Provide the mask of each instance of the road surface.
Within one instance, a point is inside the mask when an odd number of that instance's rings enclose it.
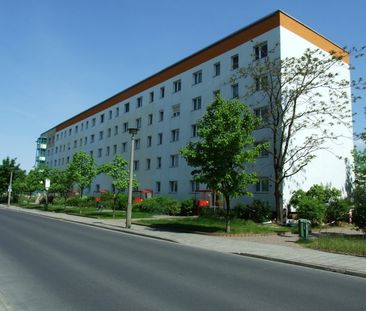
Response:
[[[235,255],[219,253],[157,240],[66,222],[9,210],[0,209],[0,310],[79,310],[233,310],[333,310],[366,310],[365,294],[366,290],[366,279]]]

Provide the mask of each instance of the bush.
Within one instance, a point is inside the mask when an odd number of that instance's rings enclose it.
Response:
[[[325,217],[327,222],[330,223],[334,221],[335,222],[347,221],[350,207],[350,203],[348,200],[342,199],[336,199],[332,201],[331,201],[326,208]]]
[[[193,211],[195,207],[195,200],[192,198],[188,199],[187,199],[181,202],[181,208],[180,215],[185,216],[191,216],[193,215]]]
[[[116,210],[126,210],[128,203],[128,195],[123,193],[118,193],[116,197]]]
[[[75,197],[68,198],[67,201],[67,205],[75,207],[95,207],[96,205],[95,198],[91,196],[92,197],[85,197],[85,195],[82,199],[80,196],[73,196]]]
[[[181,209],[180,206],[180,202],[166,197],[156,197],[154,198],[150,198],[146,199],[141,203],[137,205],[142,212],[147,212],[155,214],[173,215],[177,215],[179,214]]]
[[[366,233],[366,191],[361,186],[357,186],[354,192],[354,208],[352,218],[353,221],[356,226],[365,233]]]
[[[203,207],[200,211],[200,217],[211,218],[225,218],[226,214],[226,209],[221,207],[215,208]]]
[[[258,223],[261,223],[269,220],[272,214],[270,204],[269,206],[268,202],[264,202],[259,200],[254,200],[252,204],[248,205],[240,204],[235,207],[235,216],[238,218],[247,220],[251,220]]]
[[[297,198],[297,205],[296,203],[298,218],[302,218],[310,220],[312,224],[319,225],[323,223],[325,214],[325,204],[314,198],[305,195]]]

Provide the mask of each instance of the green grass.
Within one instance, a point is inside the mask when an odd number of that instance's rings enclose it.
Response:
[[[334,235],[325,236],[321,236],[317,238],[312,238],[306,241],[300,239],[298,243],[304,246],[313,249],[330,252],[346,254],[361,256],[366,256],[366,238],[361,235],[349,235],[351,236],[343,235],[338,235],[334,234]]]
[[[213,233],[221,234],[225,233],[225,220],[223,219],[203,217],[197,218],[166,219],[150,220],[152,219],[141,220],[136,223],[143,224],[155,228],[172,231],[194,232]],[[236,234],[269,234],[289,231],[289,228],[283,227],[276,225],[265,225],[257,224],[251,221],[246,221],[237,219],[231,220],[231,233]]]

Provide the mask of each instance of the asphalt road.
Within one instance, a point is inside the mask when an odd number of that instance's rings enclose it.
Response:
[[[120,233],[13,211],[0,209],[0,310],[180,310],[343,310],[366,310],[365,296],[366,290],[366,279],[306,268],[239,256],[208,251],[167,242]]]

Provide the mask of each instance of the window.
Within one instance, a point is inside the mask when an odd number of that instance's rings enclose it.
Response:
[[[123,132],[127,132],[128,130],[128,122],[124,122],[123,125]]]
[[[88,137],[84,137],[84,145],[88,144],[87,143],[87,141]]]
[[[81,123],[81,131],[83,131],[84,127],[84,123]]]
[[[127,142],[123,142],[121,148],[121,152],[124,153],[127,151]]]
[[[171,141],[174,142],[179,140],[179,129],[175,129],[171,131]]]
[[[170,193],[177,193],[178,189],[178,182],[176,181],[169,181],[169,189]]]
[[[117,124],[114,128],[114,135],[118,135],[118,126]]]
[[[139,168],[139,160],[134,160],[134,169],[136,172]]]
[[[93,133],[90,138],[92,144],[93,142],[94,144],[95,136]]]
[[[72,129],[69,129],[69,135],[70,137],[72,133]]]
[[[151,160],[152,159],[148,158],[146,160],[146,170],[150,170],[151,166]]]
[[[67,145],[67,150],[70,150],[71,149],[70,142],[68,142]]]
[[[152,143],[152,136],[147,136],[147,147],[151,147]]]
[[[68,164],[70,160],[70,157],[68,155],[66,159],[66,164]]]
[[[239,68],[239,55],[237,54],[231,57],[231,69],[234,69],[232,70]]]
[[[173,87],[174,93],[181,91],[181,80],[178,80],[173,82]]]
[[[108,128],[107,133],[107,137],[111,137],[111,128]]]
[[[163,141],[163,133],[158,133],[158,145],[161,145]]]
[[[220,62],[218,62],[214,64],[214,76],[219,76],[221,72],[221,66]]]
[[[112,114],[113,114],[111,109],[109,112],[109,120],[112,119]]]
[[[103,140],[103,133],[104,135],[103,131],[100,131],[99,134],[99,140]]]
[[[139,128],[137,129],[141,128],[141,118],[137,118],[135,122],[136,126],[136,128]]]
[[[92,127],[94,127],[96,123],[96,118],[92,118]]]
[[[162,158],[161,157],[157,157],[156,160],[156,168],[159,169],[161,168],[162,164]]]
[[[100,117],[100,123],[104,123],[104,114],[101,114]]]
[[[89,121],[87,119],[85,127],[87,130],[89,126]]]
[[[180,104],[175,104],[177,105],[173,105],[172,108],[172,117],[178,117],[180,114]]]
[[[116,107],[115,112],[115,117],[119,117],[119,107]]]
[[[81,147],[83,142],[83,140],[84,139],[80,138],[79,143],[79,147]]]
[[[77,148],[77,140],[74,140],[74,148]]]
[[[149,114],[148,117],[148,125],[151,125],[153,121],[153,114]]]
[[[91,151],[89,153],[92,158],[93,156],[93,150],[89,150]]]
[[[102,156],[102,148],[98,148],[98,158],[101,158]]]
[[[136,150],[140,149],[140,144],[141,146],[140,139],[135,139],[135,150]]]
[[[110,154],[110,146],[107,146],[106,151],[106,156],[109,156]]]
[[[268,47],[267,42],[265,42],[255,46],[254,49],[255,60],[258,60],[264,58],[268,56]]]
[[[217,90],[213,91],[213,99],[215,100],[220,94],[220,90]]]
[[[197,137],[198,133],[197,132],[197,126],[196,124],[192,124],[191,127],[191,136],[192,138]]]
[[[130,108],[130,104],[129,103],[125,103],[124,106],[124,112],[127,113],[129,112]]]
[[[201,109],[202,104],[202,100],[201,97],[195,97],[197,98],[193,98],[192,101],[192,106],[193,110],[197,110]]]
[[[115,155],[117,152],[117,145],[115,145],[117,144],[113,145],[113,154]]]
[[[164,110],[160,110],[159,113],[159,122],[163,121],[164,119]]]
[[[256,192],[269,192],[269,178],[265,177],[260,177],[262,178],[259,178],[256,184]]]
[[[231,86],[232,92],[232,98],[237,98],[239,97],[238,88],[238,84],[235,84]]]
[[[161,87],[160,90],[160,98],[164,98],[165,96],[165,87]]]
[[[269,152],[268,148],[266,148],[262,150],[261,151],[259,156],[262,157],[267,157],[269,156]],[[263,144],[267,143],[267,144],[270,142],[266,141],[262,141],[260,142],[256,142],[255,141],[254,146],[260,145],[258,144]]]
[[[178,154],[173,154],[175,155],[170,155],[170,167],[177,167],[178,165]]]
[[[193,74],[193,83],[194,85],[198,84],[202,82],[202,71],[198,71],[194,73]]]
[[[76,125],[75,128],[75,133],[78,133],[78,125]]]
[[[263,107],[262,107],[254,109],[254,113],[256,117],[261,118],[262,122],[262,125],[265,125],[269,123],[269,107],[267,106]]]
[[[190,182],[191,186],[191,190],[192,192],[196,192],[200,190],[200,183],[196,181],[191,180]]]
[[[265,90],[268,85],[268,76],[266,75],[261,75],[263,76],[256,77],[255,80],[255,85],[256,91]]]
[[[153,91],[149,93],[149,100],[151,104],[154,100],[154,92]]]
[[[156,193],[160,193],[161,189],[161,182],[160,181],[156,181],[155,184],[155,191]]]
[[[143,107],[142,106],[143,97],[138,97],[137,100],[137,108]]]

